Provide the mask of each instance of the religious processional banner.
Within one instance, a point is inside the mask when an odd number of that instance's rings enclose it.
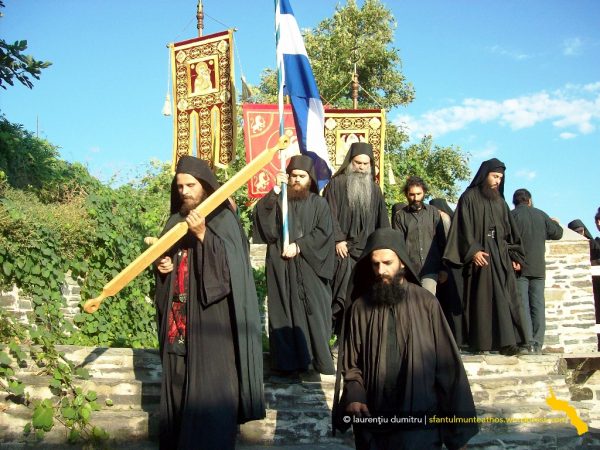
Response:
[[[213,167],[226,167],[235,157],[236,124],[235,117],[235,97],[233,55],[233,41],[232,30],[175,43],[170,45],[173,83],[173,96],[175,108],[174,127],[173,169],[181,156],[192,155],[207,161]]]
[[[375,166],[376,180],[383,191],[384,174],[385,118],[385,110],[359,109],[325,109],[325,124],[324,129],[326,142],[331,163],[336,170],[341,166],[352,143],[357,142],[369,142],[373,147]]]
[[[341,166],[352,143],[357,142],[367,142],[372,144],[375,162],[376,180],[383,190],[383,180],[385,132],[385,110],[348,110],[326,109],[324,132],[330,161],[335,171]],[[278,106],[274,104],[243,104],[243,115],[246,156],[246,161],[250,162],[265,149],[274,146],[279,136],[279,119]],[[271,190],[276,180],[276,174],[280,169],[280,160],[278,155],[248,182],[248,194],[250,198],[260,198]],[[284,124],[285,132],[290,138],[291,143],[286,152],[286,159],[300,153],[298,145],[291,106],[285,104],[284,113]]]
[[[243,104],[243,112],[244,134],[246,153],[246,160],[248,164],[263,151],[268,148],[272,148],[277,142],[279,138],[279,113],[277,104]],[[277,152],[276,157],[248,181],[248,197],[253,198],[261,198],[273,188],[276,180],[276,174],[281,168],[280,152]],[[290,146],[284,151],[286,160],[300,153],[291,105],[284,105],[284,132],[290,137]]]

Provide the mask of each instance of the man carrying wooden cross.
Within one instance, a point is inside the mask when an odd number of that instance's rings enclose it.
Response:
[[[170,251],[156,262],[157,271],[155,300],[158,316],[160,351],[163,368],[160,411],[160,449],[231,449],[235,447],[237,424],[265,417],[263,389],[262,346],[257,297],[250,264],[247,239],[229,203],[225,201],[205,218],[193,211],[205,198],[219,188],[219,184],[206,162],[191,156],[184,156],[179,160],[171,188],[171,213],[162,234],[183,221],[187,222],[188,232]]]

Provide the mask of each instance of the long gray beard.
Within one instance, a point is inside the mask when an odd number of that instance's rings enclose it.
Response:
[[[358,212],[361,217],[366,217],[371,214],[372,176],[370,173],[364,173],[354,172],[350,164],[346,170],[347,180],[347,194],[350,208],[354,212]]]

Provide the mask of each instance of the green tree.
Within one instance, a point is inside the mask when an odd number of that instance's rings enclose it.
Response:
[[[304,40],[314,74],[322,98],[332,106],[338,108],[351,108],[352,104],[349,82],[356,66],[360,87],[358,101],[362,108],[390,108],[408,104],[414,99],[414,90],[412,84],[407,82],[400,69],[401,65],[399,50],[392,46],[396,22],[390,10],[383,5],[380,0],[366,0],[360,9],[354,0],[349,0],[345,6],[338,5],[333,16],[320,22],[315,29],[305,31]],[[269,69],[263,71],[258,89],[259,101],[275,102],[277,93],[277,80],[276,71]]]
[[[86,192],[94,187],[98,187],[100,183],[88,173],[87,169],[78,163],[71,164],[59,158],[58,147],[43,139],[38,138],[18,124],[11,123],[0,115],[0,170],[9,186],[17,189],[34,191],[41,200],[60,202],[82,192]]]
[[[429,198],[444,198],[453,202],[457,200],[459,194],[458,190],[457,181],[468,180],[470,173],[468,166],[468,154],[461,152],[459,148],[452,146],[443,146],[435,145],[431,136],[424,136],[420,142],[400,148],[389,153],[388,156],[397,184],[386,186],[386,199],[390,205],[399,202],[406,201],[403,190],[405,180],[410,176],[419,176],[425,181],[429,188]]]
[[[12,44],[7,43],[4,39],[0,39],[0,87],[6,90],[6,84],[14,85],[13,79],[15,79],[27,87],[32,88],[33,84],[29,77],[32,77],[39,80],[42,69],[49,67],[52,63],[50,62],[37,60],[31,56],[23,54],[27,48],[27,40],[22,40],[16,41]],[[0,0],[0,8],[5,7],[4,3]]]

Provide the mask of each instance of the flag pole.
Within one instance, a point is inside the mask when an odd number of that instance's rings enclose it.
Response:
[[[279,46],[280,30],[280,23],[279,19],[280,11],[280,7],[279,0],[275,0],[276,36],[276,49],[277,69],[278,91],[279,128],[280,139],[285,133],[284,120],[284,100],[283,89],[285,77],[285,69],[283,61],[283,54]],[[282,225],[283,245],[284,251],[289,244],[288,210],[287,193],[287,184],[282,182],[281,189]],[[280,150],[279,155],[281,164],[279,169],[284,173],[286,169],[286,159],[285,150]]]

